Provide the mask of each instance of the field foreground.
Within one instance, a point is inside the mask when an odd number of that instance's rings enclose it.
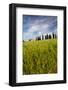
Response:
[[[57,39],[49,39],[47,40],[32,41],[27,41],[22,43],[24,43],[23,46],[23,69],[22,72],[23,70],[23,75],[36,74],[44,74],[53,73],[57,73]]]

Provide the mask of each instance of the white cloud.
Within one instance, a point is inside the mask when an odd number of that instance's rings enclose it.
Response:
[[[26,32],[25,34],[24,32],[23,39],[24,40],[35,39],[36,35],[35,35],[31,32]]]
[[[33,24],[29,29],[28,32],[44,32],[45,29],[45,33],[46,31],[49,26],[48,24],[36,24],[38,25]]]

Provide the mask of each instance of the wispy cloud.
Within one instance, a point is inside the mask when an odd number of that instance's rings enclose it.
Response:
[[[23,31],[24,35],[23,39],[28,40],[29,39],[33,39],[37,36],[43,34],[51,32],[57,32],[57,17],[55,16],[34,16],[24,15],[23,18],[24,19],[23,22],[23,28],[24,26]]]

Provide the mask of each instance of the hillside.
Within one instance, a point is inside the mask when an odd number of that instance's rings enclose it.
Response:
[[[28,41],[24,42],[23,49],[24,53],[23,51],[23,59],[24,57],[23,62],[23,72],[24,76],[26,74],[44,74],[53,73],[57,73],[57,39],[50,39],[46,40],[42,40],[36,41],[38,40],[34,41]]]

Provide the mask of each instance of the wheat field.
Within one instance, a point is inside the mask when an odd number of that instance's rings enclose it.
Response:
[[[23,75],[38,74],[44,74],[53,73],[57,73],[57,39],[48,39],[46,40],[39,40],[27,41],[23,42],[23,49],[22,47],[23,51],[23,56],[22,71]]]

